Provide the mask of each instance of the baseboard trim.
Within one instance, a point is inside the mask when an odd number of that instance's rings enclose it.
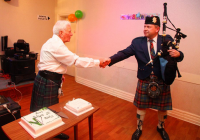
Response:
[[[82,78],[83,77],[76,76],[75,78],[76,82],[92,88],[97,90],[108,94],[119,98],[130,102],[133,102],[134,96],[133,94],[120,90],[114,88],[101,84],[98,83],[93,81]],[[174,110],[168,111],[168,115],[184,121],[200,126],[200,116],[194,114],[181,110],[174,108],[172,109]]]
[[[195,114],[190,113],[185,111],[174,108],[172,109],[174,110],[168,111],[168,115],[184,121],[194,124],[200,126],[200,116],[199,116]]]
[[[80,77],[76,76],[75,81],[76,79],[76,82],[87,86],[97,90],[108,94],[122,99],[126,100],[130,102],[133,102],[134,96],[134,95],[127,92],[124,92],[124,91],[109,87],[110,86],[105,86],[105,85],[94,82]]]

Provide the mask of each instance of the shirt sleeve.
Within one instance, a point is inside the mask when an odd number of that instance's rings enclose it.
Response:
[[[65,46],[60,46],[56,52],[54,53],[54,57],[60,62],[65,65],[70,66],[74,64],[75,66],[84,68],[89,67],[99,66],[100,62],[98,59],[96,59],[85,57],[80,57],[74,53],[73,53]]]
[[[77,58],[77,59],[75,63],[75,66],[80,67],[85,67],[83,68],[90,67],[99,66],[100,62],[98,59],[94,59],[85,57],[81,57]]]

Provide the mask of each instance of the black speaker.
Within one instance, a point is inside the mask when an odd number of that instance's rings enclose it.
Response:
[[[38,53],[30,52],[29,53],[29,58],[37,60]]]
[[[1,67],[4,73],[4,74],[8,74],[9,72],[9,59],[8,61],[7,57],[3,56],[2,58],[1,56]]]
[[[1,39],[1,46],[3,52],[7,47],[8,37],[8,36],[2,36]]]
[[[13,47],[9,47],[5,49],[5,56],[8,57],[14,57],[14,48]]]
[[[3,140],[8,140],[10,139],[6,136],[1,127],[2,126],[15,120],[15,118],[18,119],[22,117],[21,116],[20,111],[21,107],[18,103],[14,102],[11,98],[8,97],[7,99],[9,100],[10,104],[9,109],[12,113],[11,115],[6,109],[0,110],[0,139]],[[15,117],[14,119],[13,114]]]
[[[20,82],[34,80],[36,76],[36,74],[34,73],[30,74],[22,75],[11,75],[11,81],[15,83],[16,84],[20,83]]]
[[[13,58],[8,58],[9,62],[9,74],[12,75],[24,75],[31,74],[35,73],[35,59],[22,60],[18,60]]]
[[[30,54],[25,54],[21,53],[23,54],[16,53],[15,55],[14,53],[14,58],[18,60],[28,60],[30,58],[29,55]]]
[[[29,52],[29,43],[26,43],[24,40],[20,39],[16,42],[18,43],[14,43],[14,51],[15,53],[19,53],[28,54]]]

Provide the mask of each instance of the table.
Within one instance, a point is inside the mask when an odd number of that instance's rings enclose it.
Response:
[[[70,128],[70,127],[74,127],[74,139],[77,140],[78,140],[78,123],[79,123],[85,119],[88,118],[89,128],[89,136],[90,140],[93,140],[93,114],[100,109],[98,107],[94,105],[92,106],[95,108],[79,116],[77,116],[65,109],[64,106],[66,102],[62,102],[55,105],[48,107],[58,112],[61,111],[69,117],[69,119],[63,118],[62,119],[65,124],[51,131],[50,131],[43,135],[36,138],[37,139],[35,140],[52,138],[64,131]],[[22,120],[20,119],[18,119],[14,121],[3,126],[2,127],[3,130],[7,136],[11,139],[17,140],[18,139],[28,139],[26,140],[35,139],[18,123]]]

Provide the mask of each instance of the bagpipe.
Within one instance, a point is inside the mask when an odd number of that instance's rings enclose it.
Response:
[[[178,69],[177,63],[177,59],[175,58],[170,56],[168,50],[173,49],[178,50],[181,38],[185,38],[188,36],[180,32],[181,29],[180,28],[176,28],[169,19],[167,15],[167,3],[164,3],[163,21],[163,27],[162,44],[162,49],[156,55],[153,60],[150,60],[147,64],[147,65],[151,63],[157,57],[159,57],[161,67],[161,71],[162,79],[163,79],[165,84],[170,85],[173,83],[176,77],[176,72],[178,73],[178,77],[181,77],[181,75]],[[176,32],[173,42],[170,40],[166,40],[166,28],[167,28]],[[169,21],[175,29],[172,29],[166,26],[167,22],[168,21]]]

